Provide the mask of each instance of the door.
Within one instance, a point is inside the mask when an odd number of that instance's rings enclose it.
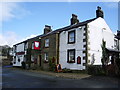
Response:
[[[41,55],[39,55],[38,58],[38,63],[37,61],[38,66],[41,66]]]

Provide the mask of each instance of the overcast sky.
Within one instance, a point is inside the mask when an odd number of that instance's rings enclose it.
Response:
[[[70,25],[70,20],[72,13],[76,14],[77,15],[80,22],[90,19],[95,18],[96,16],[96,12],[97,6],[101,6],[101,7],[104,12],[104,18],[107,23],[113,32],[114,34],[118,29],[118,3],[116,2],[71,2],[74,0],[67,0],[67,2],[26,2],[14,2],[0,3],[0,13],[3,13],[1,14],[0,15],[0,45],[4,45],[6,44],[11,46],[16,43],[24,40],[31,37],[42,34],[43,32],[44,27],[46,24],[52,26],[53,31],[54,30],[66,26]]]

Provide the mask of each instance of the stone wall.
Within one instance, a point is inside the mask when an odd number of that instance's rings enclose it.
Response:
[[[29,65],[32,65],[31,59],[31,55],[34,56],[35,59],[36,57],[37,61],[36,65],[39,67],[40,67],[40,63],[41,63],[39,56],[41,55],[41,51],[40,50],[36,50],[32,49],[32,43],[34,43],[34,41],[39,41],[40,43],[41,44],[41,39],[40,41],[39,37],[36,37],[36,38],[28,40],[28,47],[27,51],[26,60]],[[40,44],[40,46],[41,49],[41,45]]]
[[[58,50],[58,34],[51,34],[49,35],[48,35],[44,37],[41,38],[41,64],[44,70],[48,70],[49,68],[49,60],[50,60],[54,57],[55,57],[55,61],[56,65],[59,58],[58,57],[58,52],[57,54]],[[45,47],[45,39],[49,39],[49,47]],[[45,55],[43,54],[48,53],[48,62],[45,62],[44,57],[45,59]]]

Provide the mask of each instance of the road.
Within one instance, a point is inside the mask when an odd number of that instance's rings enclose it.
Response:
[[[91,78],[93,79],[76,79],[78,80],[72,79],[63,78],[52,76],[50,76],[42,74],[35,72],[36,73],[30,72],[28,72],[20,70],[16,70],[8,68],[2,68],[2,88],[118,88],[118,83],[117,79],[116,81],[114,80],[113,82],[109,80],[100,80],[100,77],[98,80]]]

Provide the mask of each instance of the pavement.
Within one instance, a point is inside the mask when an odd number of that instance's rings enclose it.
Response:
[[[89,77],[92,76],[84,73],[65,73],[59,72],[59,73],[47,71],[37,70],[24,70],[25,71],[29,72],[33,72],[34,73],[35,72],[36,73],[48,75],[58,77],[64,78],[75,79],[80,79]],[[12,68],[15,69],[22,70],[23,72],[23,70],[24,69]]]
[[[20,87],[25,88],[118,88],[119,85],[118,78],[102,76],[91,76],[86,74],[68,73],[57,73],[44,71],[30,70],[23,70],[19,68],[8,67],[7,65],[7,67],[3,67],[2,70],[3,71],[2,78],[3,76],[2,80],[3,82],[2,87],[5,88],[22,88]]]

